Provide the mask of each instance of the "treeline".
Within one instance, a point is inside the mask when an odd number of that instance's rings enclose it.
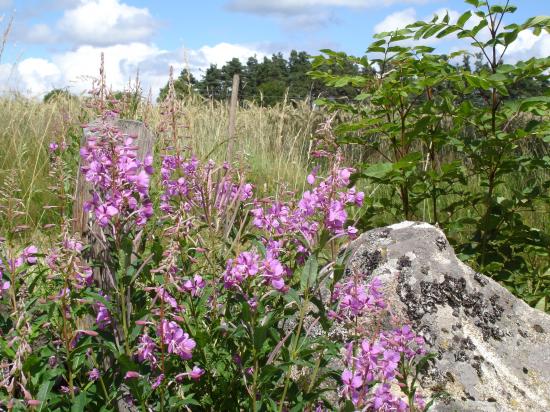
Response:
[[[285,99],[302,100],[307,98],[330,97],[336,98],[347,97],[353,97],[358,93],[353,87],[328,87],[317,81],[310,78],[307,73],[312,70],[312,63],[309,54],[304,51],[291,50],[287,60],[282,53],[273,54],[270,58],[265,56],[261,61],[255,56],[249,57],[245,65],[239,59],[233,58],[220,68],[213,64],[206,70],[203,78],[199,80],[185,68],[181,73],[178,78],[174,80],[174,88],[178,97],[182,97],[189,93],[197,93],[206,98],[220,100],[228,99],[231,94],[233,74],[240,74],[239,96],[241,100],[254,101],[259,104],[270,106]],[[336,69],[341,75],[356,75],[361,74],[358,66],[350,63]],[[158,100],[163,100],[168,92],[168,83],[160,91]]]
[[[282,53],[277,53],[260,61],[256,56],[249,57],[245,65],[237,58],[233,58],[220,68],[213,64],[206,70],[202,79],[198,79],[185,68],[174,81],[174,87],[177,97],[181,98],[190,93],[198,94],[208,99],[223,100],[229,99],[231,93],[233,74],[240,74],[239,96],[240,100],[247,100],[266,106],[271,106],[284,100],[286,95],[287,100],[303,100],[308,98],[312,101],[320,97],[345,100],[353,98],[360,93],[359,89],[346,85],[339,87],[330,87],[317,80],[312,79],[308,74],[312,69],[312,59],[307,52],[292,50],[287,60]],[[548,87],[548,78],[524,78],[514,86],[510,93],[510,98],[526,97],[535,95],[542,89]],[[364,67],[347,61],[344,65],[327,67],[326,70],[338,75],[364,75]],[[483,56],[479,54],[472,57],[466,56],[460,65],[476,73],[487,69]],[[158,101],[165,99],[168,92],[168,83],[160,91]],[[470,96],[475,101],[477,96]],[[483,97],[478,95],[477,100]],[[442,59],[447,59],[443,54]]]

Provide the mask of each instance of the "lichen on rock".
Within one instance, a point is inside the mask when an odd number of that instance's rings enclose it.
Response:
[[[345,275],[361,272],[368,278],[379,277],[392,315],[412,325],[425,339],[431,352],[437,354],[433,364],[421,381],[424,390],[431,391],[444,390],[452,397],[451,403],[437,402],[432,409],[438,411],[545,411],[550,410],[550,316],[529,306],[491,279],[471,269],[457,258],[442,231],[426,223],[403,222],[386,228],[370,230],[349,244],[345,252],[347,256]]]

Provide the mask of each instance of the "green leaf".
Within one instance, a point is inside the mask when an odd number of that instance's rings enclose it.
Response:
[[[300,280],[300,285],[302,290],[306,290],[314,285],[317,279],[318,271],[318,263],[316,255],[312,254],[308,259],[302,269]]]
[[[439,32],[436,36],[437,38],[441,38],[446,36],[450,34],[459,30],[460,30],[460,28],[456,26],[450,26]]]
[[[546,25],[547,27],[550,23],[550,16],[535,16],[530,18],[526,21],[526,22],[521,25],[521,30],[526,30],[524,29],[530,28],[541,25]]]
[[[543,311],[544,312],[546,308],[546,296],[543,296],[537,303],[534,307],[539,310]]]
[[[472,35],[475,36],[484,28],[485,28],[488,24],[487,20],[481,20],[471,31]]]
[[[39,412],[43,410],[47,410],[48,409],[44,409],[47,405],[47,400],[49,396],[49,394],[54,385],[55,381],[51,380],[49,380],[42,383],[39,389],[38,395],[37,396],[37,400],[41,401],[41,403],[38,409]]]
[[[71,408],[71,412],[83,412],[86,405],[87,397],[87,393],[86,391],[82,391],[74,400]]]
[[[504,42],[505,46],[507,46],[514,42],[518,36],[519,32],[517,31],[512,31],[504,34]]]
[[[362,172],[365,176],[378,179],[383,178],[389,173],[393,171],[393,163],[387,162],[383,163],[377,163],[370,166]]]
[[[461,29],[463,27],[465,23],[469,20],[472,15],[472,11],[468,10],[459,17],[457,21],[457,27],[458,25]]]

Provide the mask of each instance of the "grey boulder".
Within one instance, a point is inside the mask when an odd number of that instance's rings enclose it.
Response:
[[[386,299],[393,315],[408,323],[426,339],[429,351],[438,355],[421,382],[424,392],[446,391],[453,400],[436,402],[432,410],[439,411],[550,411],[550,316],[529,306],[491,279],[474,271],[458,259],[442,231],[432,225],[407,221],[384,228],[371,230],[349,244],[346,249],[346,274],[358,271],[370,278],[377,276],[381,279]]]

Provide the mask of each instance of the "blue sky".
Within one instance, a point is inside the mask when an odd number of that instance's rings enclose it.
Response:
[[[100,52],[105,51],[108,80],[119,89],[139,67],[144,88],[152,88],[154,94],[165,81],[171,64],[178,71],[187,66],[198,75],[211,63],[221,64],[232,57],[244,59],[255,54],[260,58],[278,51],[285,53],[292,49],[305,50],[313,54],[322,48],[332,48],[361,56],[376,31],[387,30],[448,11],[451,17],[460,15],[469,6],[461,0],[262,0],[149,1],[143,0],[0,0],[0,13],[5,19],[0,25],[2,31],[10,16],[14,15],[14,24],[0,66],[0,90],[14,90],[38,96],[54,87],[69,87],[75,92],[82,92],[89,84],[89,77],[97,74]],[[514,60],[550,54],[550,34],[535,37],[530,33],[523,33],[515,48],[510,50],[509,59]],[[520,7],[513,20],[520,22],[533,15],[550,14],[550,0],[515,0]],[[433,44],[441,50],[468,46],[452,41],[443,41]]]

